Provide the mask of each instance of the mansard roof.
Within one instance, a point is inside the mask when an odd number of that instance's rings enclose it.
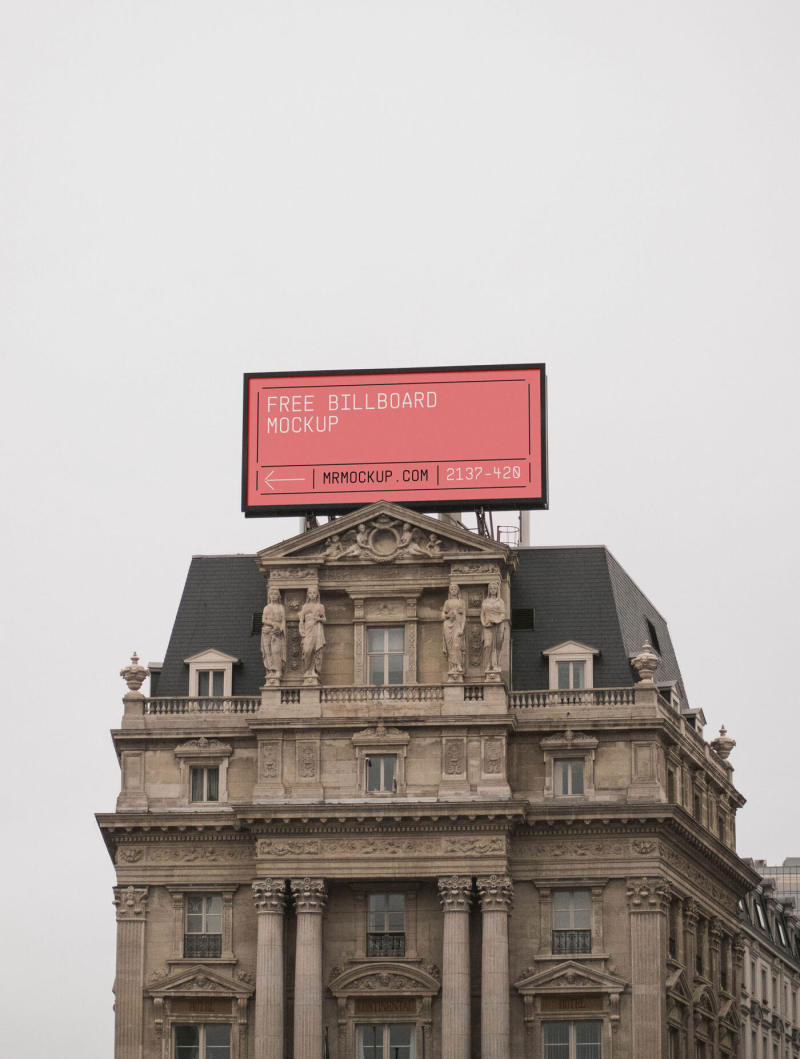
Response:
[[[653,630],[658,643],[653,645],[661,659],[654,678],[656,685],[675,683],[682,703],[687,706],[681,675],[666,621],[604,546],[524,548],[519,551],[519,565],[511,579],[511,610],[530,608],[534,610],[533,628],[512,628],[512,658],[514,687],[518,689],[548,688],[549,664],[544,652],[566,641],[578,641],[600,650],[593,663],[593,682],[596,687],[630,686],[635,679],[629,660],[648,641],[652,643]]]
[[[517,689],[546,689],[549,682],[548,660],[543,652],[567,641],[579,641],[599,651],[593,662],[595,687],[631,687],[636,679],[628,659],[655,635],[661,661],[654,679],[659,686],[675,682],[682,702],[686,705],[681,676],[665,620],[605,547],[529,548],[517,552],[518,566],[511,574],[513,686]],[[408,523],[419,535],[435,533],[441,541],[444,560],[466,554],[503,557],[510,568],[516,557],[503,545],[484,539],[454,524],[434,519],[382,501],[253,555],[195,556],[191,563],[161,672],[151,678],[151,695],[176,696],[188,694],[188,667],[184,660],[212,648],[241,660],[233,669],[233,695],[257,695],[264,679],[257,623],[266,601],[266,582],[263,570],[282,563],[308,561],[301,553],[322,555],[335,533],[343,538],[362,522],[386,518]],[[513,611],[534,611],[533,628],[515,627]],[[363,565],[363,556],[349,560]]]

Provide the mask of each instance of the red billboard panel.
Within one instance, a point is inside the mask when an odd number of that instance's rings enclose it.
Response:
[[[541,365],[285,374],[246,374],[244,382],[243,511],[249,516],[344,512],[382,498],[424,511],[547,507],[545,371]]]

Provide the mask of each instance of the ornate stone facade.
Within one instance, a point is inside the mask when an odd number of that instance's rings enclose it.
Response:
[[[407,1059],[551,1059],[545,1044],[557,1031],[574,1059],[577,1026],[604,1059],[732,1059],[740,1054],[744,954],[736,905],[757,877],[735,853],[735,812],[743,802],[732,783],[731,739],[705,744],[697,715],[673,691],[678,679],[646,639],[653,609],[604,616],[592,641],[578,603],[561,603],[554,622],[577,651],[552,655],[558,685],[526,683],[525,673],[548,673],[550,642],[535,640],[552,616],[537,602],[536,621],[515,629],[514,616],[534,606],[537,559],[462,529],[382,502],[261,552],[251,565],[240,614],[216,614],[214,592],[208,589],[209,631],[230,620],[230,634],[221,645],[180,610],[175,626],[196,653],[213,648],[232,660],[232,694],[202,699],[176,686],[184,655],[153,669],[161,688],[146,698],[140,689],[147,672],[135,659],[125,670],[124,718],[114,736],[123,769],[118,810],[99,819],[115,867],[118,944],[115,1059],[175,1059],[180,1028],[223,1026],[220,1059],[364,1059],[368,1041],[399,1026]],[[770,1008],[782,1020],[779,1038],[795,1059],[796,1009]],[[644,632],[636,653],[603,638],[637,622]],[[581,650],[592,660],[595,688],[582,686]],[[746,1016],[767,1025],[751,989]],[[606,675],[613,656],[625,666],[614,682]],[[580,601],[580,580],[563,597]]]

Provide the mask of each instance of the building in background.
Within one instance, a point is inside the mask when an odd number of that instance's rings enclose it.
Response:
[[[800,1054],[800,1024],[797,1019],[800,988],[800,922],[794,913],[795,906],[792,898],[780,893],[770,877],[764,877],[753,891],[744,898],[740,906],[744,948],[743,957],[741,1059],[796,1059]],[[763,861],[755,861],[756,870],[762,871]]]
[[[795,911],[800,913],[800,858],[794,857],[785,858],[782,865],[768,865],[762,860],[755,860],[754,867],[762,876],[773,880],[775,895],[778,899],[793,898]]]
[[[116,811],[97,818],[117,871],[116,1059],[534,1059],[731,1059],[740,1054],[742,950],[738,906],[759,878],[735,853],[735,816],[744,801],[733,785],[727,736],[706,743],[701,710],[690,709],[665,620],[604,548],[524,548],[518,551],[449,523],[381,501],[253,555],[193,558],[163,664],[150,666],[150,696],[140,690],[148,671],[135,660],[122,671],[128,685],[121,727],[112,733],[123,777]]]

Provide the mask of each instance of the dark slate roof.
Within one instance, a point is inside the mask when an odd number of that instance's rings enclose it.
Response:
[[[188,694],[188,667],[183,660],[211,647],[237,657],[242,663],[233,665],[233,695],[257,695],[264,680],[264,671],[260,648],[260,637],[251,633],[253,614],[260,614],[266,602],[266,584],[257,567],[255,556],[247,555],[226,556],[194,556],[191,563],[161,672],[151,693],[161,696],[179,696]]]
[[[534,608],[534,629],[512,629],[513,684],[515,689],[545,689],[548,685],[548,663],[542,652],[567,640],[577,640],[599,650],[594,662],[595,687],[631,686],[636,678],[628,660],[651,635],[647,621],[653,624],[662,661],[655,678],[658,685],[676,681],[685,706],[682,682],[666,622],[604,547],[568,547],[560,548],[524,548],[519,551],[519,566],[511,581],[511,609]],[[253,615],[261,612],[266,601],[266,586],[253,555],[193,557],[160,675],[150,683],[152,695],[177,696],[188,694],[188,667],[183,660],[211,647],[235,656],[242,661],[233,667],[233,694],[257,695],[264,679],[259,636],[253,633]]]
[[[653,637],[646,621],[652,622],[662,660],[655,676],[656,684],[677,683],[681,698],[685,705],[682,681],[666,622],[605,547],[521,548],[519,566],[511,581],[511,608],[534,608],[534,629],[512,629],[513,686],[517,689],[543,689],[549,685],[548,660],[541,652],[569,640],[576,640],[600,651],[594,660],[594,686],[599,687],[631,686],[636,678],[628,659]]]

